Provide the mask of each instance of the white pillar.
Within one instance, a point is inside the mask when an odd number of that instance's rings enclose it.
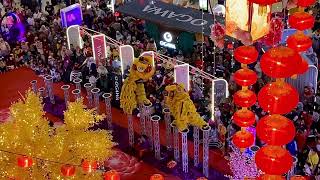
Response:
[[[145,112],[145,108],[143,104],[141,104],[139,105],[140,117],[140,129],[141,127],[140,131],[141,135],[146,135],[146,128],[145,115],[146,117]]]
[[[134,145],[134,128],[133,119],[132,115],[127,115],[128,119],[128,130],[129,140],[129,144],[132,148]]]
[[[152,119],[153,129],[153,138],[154,146],[155,158],[159,160],[161,159],[160,147],[160,143],[159,126],[160,116],[156,115],[154,115],[153,117],[152,115],[151,121]]]
[[[94,108],[96,109],[96,113],[99,114],[99,105],[100,107],[99,100],[99,95],[100,89],[98,88],[93,88],[91,91],[92,95],[93,93],[94,101]]]
[[[37,93],[38,89],[37,88],[37,80],[33,80],[30,82],[32,87],[32,91],[35,93]]]
[[[45,81],[45,85],[48,92],[48,93],[50,100],[50,101],[53,105],[55,102],[53,90],[53,77],[49,75],[48,75],[44,77]]]
[[[172,142],[171,129],[171,121],[170,110],[168,108],[164,108],[163,111],[164,117],[166,128],[166,144],[167,150],[171,150],[172,146]]]
[[[188,142],[187,137],[189,130],[190,129],[187,129],[181,132],[182,148],[182,161],[183,171],[184,173],[188,173]]]
[[[152,150],[153,148],[153,139],[152,135],[153,136],[151,117],[151,109],[152,105],[151,103],[147,105],[144,105],[145,117],[146,127],[147,135],[150,141],[151,147]]]
[[[72,89],[72,94],[74,95],[75,101],[76,101],[80,100],[81,96],[80,93],[82,92],[78,89],[74,89],[73,91]]]
[[[199,164],[199,128],[195,126],[193,128],[193,132],[194,148],[194,165],[196,168]]]
[[[203,132],[203,173],[208,179],[209,175],[209,139],[211,127],[210,126],[206,126],[201,129]]]
[[[92,85],[91,83],[85,83],[84,86],[85,90],[86,88],[88,103],[88,108],[92,108],[93,104],[93,99],[91,91],[93,86]]]
[[[104,98],[106,110],[106,116],[108,124],[108,128],[111,129],[112,129],[112,112],[111,107],[112,109],[111,104],[112,94],[110,93],[105,93],[101,96]]]
[[[173,128],[173,140],[174,154],[174,158],[176,162],[180,162],[180,158],[179,145],[179,135],[178,130],[175,124],[173,123],[171,123],[171,127]]]
[[[61,88],[63,90],[64,94],[64,98],[66,106],[66,108],[67,108],[69,100],[69,93],[70,85],[62,85]]]
[[[76,89],[79,89],[81,93],[81,84],[82,80],[79,78],[76,79],[72,81],[75,83]]]

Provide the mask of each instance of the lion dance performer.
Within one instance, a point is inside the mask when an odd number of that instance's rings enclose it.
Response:
[[[145,90],[144,86],[144,82],[148,80],[152,77],[155,72],[155,70],[153,64],[153,60],[152,56],[140,56],[139,58],[134,60],[132,66],[131,66],[129,75],[125,80],[122,87],[120,98],[120,103],[121,107],[126,114],[131,115],[134,109],[136,109],[138,104],[150,104],[151,102],[147,99]]]
[[[185,91],[184,86],[183,84],[173,84],[175,85],[170,85],[165,88],[167,94],[165,98],[165,104],[169,107],[170,111],[175,119],[173,122],[177,127],[180,132],[181,132],[188,128],[188,125],[197,126],[195,127],[203,128],[204,126],[208,126],[208,125],[200,116],[197,112],[195,107],[194,104],[190,98],[189,94]]]

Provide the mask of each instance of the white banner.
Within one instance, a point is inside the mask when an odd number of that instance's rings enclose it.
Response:
[[[119,55],[121,63],[121,69],[123,77],[127,77],[126,76],[129,71],[134,59],[134,50],[132,46],[128,45],[124,45],[119,47]]]
[[[189,64],[183,64],[181,65],[176,65],[174,68],[174,79],[175,83],[182,84],[183,84],[186,91],[188,92],[190,89],[190,81],[189,68]]]
[[[73,48],[80,47],[82,50],[83,46],[82,39],[80,33],[80,26],[76,25],[74,25],[67,28],[67,37],[68,49],[70,49],[72,44]]]

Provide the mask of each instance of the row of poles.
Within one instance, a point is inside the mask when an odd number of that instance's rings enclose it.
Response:
[[[53,89],[53,77],[49,75],[48,75],[44,77],[45,87],[41,87],[37,90],[37,80],[32,80],[31,83],[32,91],[39,94],[41,95],[39,96],[44,98],[49,97],[51,103],[55,105],[55,101]],[[87,97],[86,97],[88,101],[87,107],[90,108],[94,108],[97,114],[101,113],[100,112],[99,108],[100,104],[100,89],[95,87],[95,84],[88,83],[84,83],[84,87],[86,90]],[[111,99],[112,97],[111,93],[104,93],[102,96],[104,100],[106,108],[106,119],[110,130],[112,127]],[[73,95],[75,100],[80,100],[81,96],[81,84],[82,80],[79,78],[81,74],[76,74],[74,79],[73,82],[75,85],[75,89],[71,91],[72,95]],[[64,94],[64,99],[66,106],[67,107],[68,107],[68,103],[70,100],[69,92],[71,87],[70,85],[62,85],[61,88],[63,90]]]
[[[190,129],[180,132],[179,131],[175,124],[171,120],[170,110],[167,108],[163,108],[163,114],[165,122],[166,132],[166,147],[167,151],[172,151],[172,147],[173,149],[174,159],[177,163],[182,161],[183,172],[188,173],[189,158],[188,153],[188,141],[187,137]],[[160,116],[156,115],[151,116],[151,112],[152,104],[146,105],[139,105],[140,115],[140,135],[146,135],[150,141],[151,145],[151,149],[154,150],[155,158],[160,160],[161,159],[159,126]],[[201,129],[203,136],[203,162],[202,160],[203,173],[205,177],[209,177],[209,138],[211,127],[207,126]],[[193,127],[194,151],[194,166],[198,167],[200,163],[199,158],[199,148],[200,142],[199,133],[200,129],[197,127]],[[134,146],[134,131],[133,120],[132,115],[128,115],[128,126],[129,142],[130,146]],[[181,144],[181,161],[180,158],[180,142]]]
[[[180,162],[180,142],[181,144],[181,156],[183,172],[188,173],[189,160],[188,151],[188,141],[187,137],[190,129],[180,132],[179,132],[175,124],[171,120],[170,110],[164,107],[163,112],[166,130],[166,149],[171,152],[173,148],[174,158],[175,162]],[[151,148],[154,152],[155,158],[159,160],[161,159],[160,137],[159,121],[162,119],[157,115],[152,116],[151,112],[152,104],[139,106],[140,114],[140,131],[141,135],[146,135],[149,139],[151,144]],[[52,104],[54,104],[55,100],[53,90],[53,77],[49,75],[44,77],[45,87],[37,88],[37,81],[35,80],[31,81],[32,89],[34,92],[39,93],[41,97],[49,97]],[[86,90],[88,103],[86,107],[95,109],[96,113],[100,112],[99,108],[100,96],[100,89],[95,87],[95,85],[90,83],[85,83],[84,87]],[[209,134],[212,127],[207,126],[201,129],[203,136],[203,159],[202,163],[203,173],[205,177],[209,177]],[[194,151],[194,166],[198,167],[200,163],[199,158],[199,152],[200,140],[199,135],[200,129],[197,127],[193,127]],[[111,98],[111,93],[104,93],[102,96],[106,106],[106,117],[109,129],[113,128],[112,127]],[[128,114],[128,124],[129,144],[132,148],[134,145],[134,133],[133,116]],[[82,80],[76,75],[73,81],[75,85],[75,89],[71,91],[75,99],[78,100],[81,98],[81,84]],[[64,100],[67,107],[70,100],[69,93],[71,86],[69,85],[62,85],[61,88],[64,93]]]

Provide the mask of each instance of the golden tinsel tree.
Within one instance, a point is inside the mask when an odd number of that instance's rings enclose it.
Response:
[[[82,100],[75,102],[70,102],[68,109],[65,113],[65,123],[62,127],[53,128],[49,126],[49,122],[44,116],[43,107],[40,96],[29,90],[23,98],[11,105],[10,110],[10,117],[7,122],[0,124],[0,179],[14,178],[25,179],[35,179],[39,180],[46,179],[67,179],[61,175],[60,167],[65,164],[75,165],[77,174],[72,178],[79,179],[98,179],[102,178],[101,174],[97,171],[90,173],[83,172],[81,168],[81,163],[83,160],[92,161],[102,161],[112,155],[112,148],[115,144],[112,140],[112,136],[110,132],[105,130],[89,131],[88,129],[93,126],[96,122],[103,120],[103,116],[98,115],[94,115],[93,110],[86,110]],[[34,164],[29,168],[17,167],[17,158],[23,155],[32,158]]]

